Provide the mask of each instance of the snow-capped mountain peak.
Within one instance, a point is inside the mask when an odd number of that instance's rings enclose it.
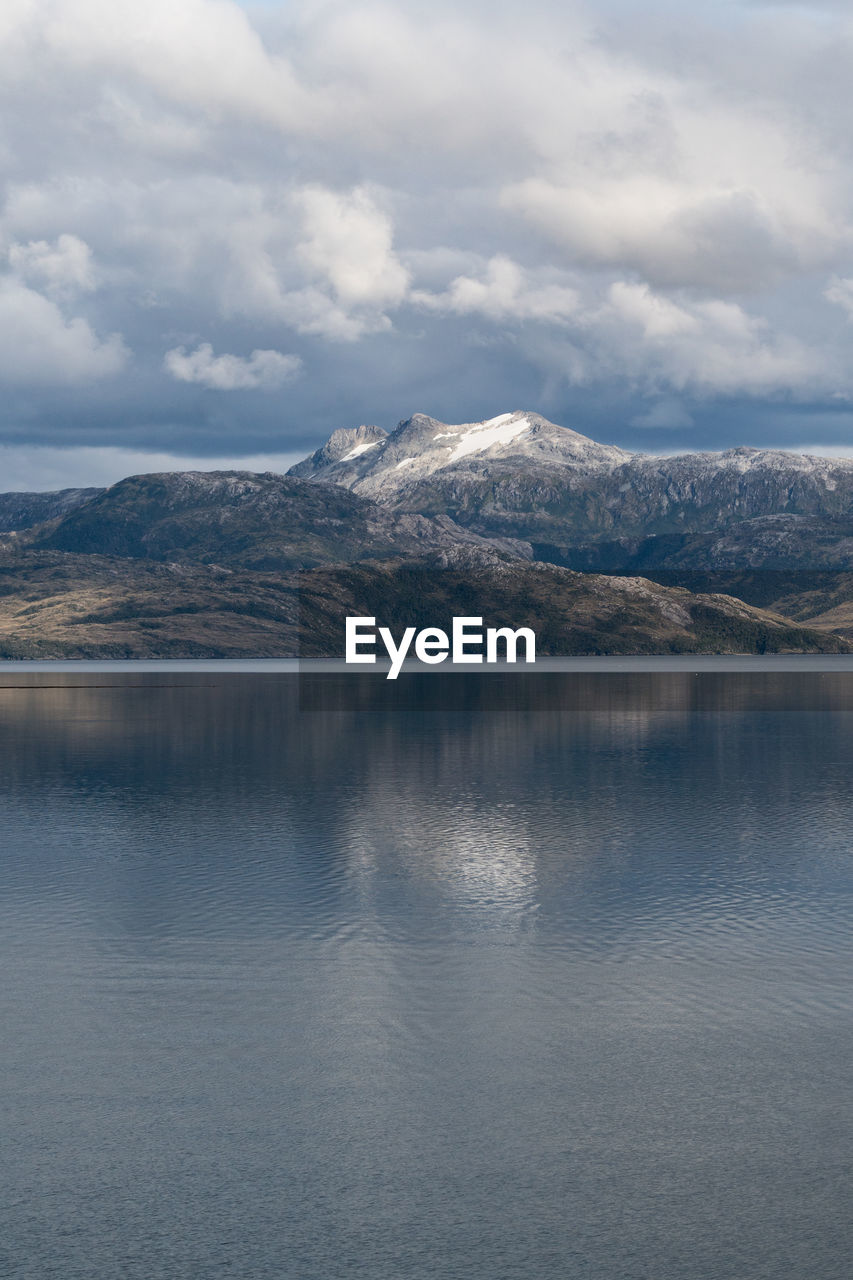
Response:
[[[377,427],[360,427],[353,431],[337,430],[323,448],[290,470],[296,476],[330,480],[369,496],[392,498],[439,473],[453,472],[486,479],[492,471],[505,470],[510,461],[537,469],[553,467],[612,468],[633,456],[621,449],[599,444],[567,428],[556,426],[535,413],[515,410],[478,422],[446,424],[419,412],[403,422],[389,435]]]
[[[837,522],[853,520],[853,461],[745,447],[714,453],[686,453],[670,457],[636,453],[595,441],[567,427],[556,426],[533,412],[515,411],[477,422],[446,424],[424,414],[415,414],[388,434],[375,426],[335,432],[325,446],[290,471],[298,477],[332,482],[397,509],[433,516],[445,515],[483,536],[519,538],[540,547],[540,551],[607,540],[675,536],[711,530],[767,516],[815,517]]]

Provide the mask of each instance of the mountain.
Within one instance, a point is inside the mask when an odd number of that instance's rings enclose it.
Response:
[[[613,446],[600,445],[568,429],[555,426],[537,414],[517,412],[500,415],[485,422],[450,426],[420,413],[403,422],[389,435],[374,426],[336,432],[323,448],[287,473],[307,479],[330,481],[399,509],[426,514],[447,514],[462,525],[489,536],[513,536],[529,540],[552,527],[554,516],[576,504],[571,494],[592,477],[606,476],[633,456]]]
[[[0,494],[0,533],[24,530],[64,515],[101,493],[100,488],[68,489],[51,492],[12,492]]]
[[[270,473],[226,472],[180,472],[133,476],[117,483],[53,523],[31,531],[21,544],[45,550],[145,559],[158,562],[193,562],[265,571],[303,568],[323,563],[359,560],[483,542],[477,535],[457,527],[446,516],[433,519],[394,511],[340,488]],[[529,548],[505,543],[508,548],[530,556]]]
[[[538,654],[846,652],[844,641],[725,597],[705,596],[639,579],[580,574],[557,566],[530,563],[495,550],[462,544],[426,555],[320,566],[306,571],[258,571],[187,561],[180,563],[33,548],[0,553],[0,658],[289,657],[343,657],[345,616],[374,615],[398,635],[405,626],[449,625],[453,615],[482,616],[485,626],[531,626],[536,631]]]
[[[129,477],[108,489],[43,495],[0,495],[16,526],[0,537],[0,653],[7,656],[341,656],[346,614],[372,614],[391,627],[446,624],[453,615],[475,614],[488,625],[533,626],[542,654],[583,653],[845,651],[853,636],[853,463],[754,450],[655,459],[603,445],[532,414],[517,413],[455,428],[418,414],[389,434],[374,426],[336,431],[324,447],[284,476],[243,472],[176,472]]]
[[[633,455],[616,447],[599,444],[567,428],[556,426],[534,413],[513,412],[481,422],[452,426],[418,413],[387,434],[375,425],[336,431],[326,445],[309,458],[291,468],[288,474],[315,479],[326,479],[388,502],[409,495],[425,485],[436,490],[464,477],[471,482],[490,473],[488,469],[508,464],[523,469],[528,476],[553,474],[568,467],[577,472],[604,472],[629,460]]]
[[[680,585],[695,591],[729,594],[794,618],[814,617],[819,611],[812,608],[816,592],[831,588],[836,596],[853,565],[853,518],[776,514],[735,522],[709,532],[688,532],[635,539],[603,540],[572,546],[534,544],[535,557],[585,572],[645,576],[667,585]]]
[[[323,448],[291,469],[290,475],[333,482],[399,510],[431,515],[444,514],[482,536],[512,536],[531,542],[537,558],[565,559],[568,550],[591,544],[710,533],[738,523],[774,516],[798,516],[853,523],[853,461],[746,448],[664,457],[633,453],[598,443],[532,413],[513,412],[479,423],[448,425],[418,413],[387,435],[375,426],[337,432]],[[771,558],[791,530],[779,525],[778,536],[764,538]]]

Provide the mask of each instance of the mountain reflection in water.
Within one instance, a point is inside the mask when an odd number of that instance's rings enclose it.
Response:
[[[849,1252],[851,901],[853,676],[844,674],[404,675],[395,685],[370,675],[22,673],[0,672],[3,1021],[0,1073],[10,1165],[0,1222],[0,1273],[17,1276],[156,1277],[539,1277],[847,1280]]]

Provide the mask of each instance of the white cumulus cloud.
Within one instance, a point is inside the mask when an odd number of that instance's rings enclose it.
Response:
[[[274,390],[297,377],[303,367],[299,356],[285,354],[272,350],[254,350],[248,358],[227,353],[215,356],[211,344],[202,342],[195,350],[188,353],[185,348],[179,347],[169,350],[164,357],[164,367],[178,381],[198,384],[209,389],[224,391],[239,390]]]
[[[606,377],[608,369],[635,382],[641,388],[658,392],[670,389],[702,395],[770,395],[838,390],[840,372],[824,354],[789,334],[775,331],[764,319],[727,300],[675,301],[659,294],[647,286],[618,280],[610,287],[603,305],[586,316],[585,324],[598,355],[598,377]]]
[[[579,293],[573,287],[553,282],[536,281],[508,256],[499,253],[489,260],[480,276],[460,275],[452,279],[445,292],[414,291],[412,301],[428,310],[466,315],[479,314],[493,320],[524,320],[528,319],[559,322],[577,313],[580,303]]]
[[[66,318],[57,303],[12,277],[0,279],[0,374],[7,383],[21,385],[70,385],[90,382],[119,373],[126,364],[129,354],[120,336],[114,333],[102,340],[82,316]]]
[[[238,4],[225,0],[149,0],[143,5],[129,0],[15,0],[8,24],[11,47],[17,46],[17,74],[26,72],[26,53],[51,70],[153,90],[168,101],[221,118],[232,115],[284,129],[310,124],[311,96],[298,86],[287,57],[270,53]]]
[[[329,284],[336,298],[343,304],[381,308],[398,305],[406,295],[410,275],[393,251],[393,226],[390,218],[364,188],[358,187],[348,192],[337,192],[317,186],[308,186],[296,194],[295,202],[302,215],[304,237],[296,250],[308,268]]]
[[[61,234],[52,245],[44,240],[14,243],[10,246],[8,257],[11,270],[23,279],[46,289],[48,293],[60,296],[79,291],[90,292],[96,287],[91,250],[85,242],[75,235]]]

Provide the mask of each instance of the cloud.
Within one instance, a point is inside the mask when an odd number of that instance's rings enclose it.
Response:
[[[853,278],[841,278],[835,277],[824,291],[824,297],[831,302],[839,306],[846,312],[848,320],[853,321]]]
[[[302,214],[305,237],[298,245],[297,251],[309,268],[330,284],[336,297],[345,304],[382,306],[399,304],[405,296],[409,281],[408,273],[392,251],[392,221],[376,204],[365,189],[360,187],[344,194],[313,186],[303,188],[294,199]]]
[[[303,452],[257,454],[244,454],[237,450],[224,455],[200,458],[196,455],[112,447],[47,448],[43,447],[0,445],[0,468],[4,491],[55,491],[63,488],[108,486],[130,475],[174,471],[200,470],[204,471],[231,470],[284,473],[304,456]]]
[[[302,359],[293,355],[286,355],[273,350],[254,350],[248,359],[227,353],[215,357],[211,344],[204,343],[188,354],[183,346],[169,350],[164,357],[164,366],[177,381],[198,384],[206,388],[223,391],[246,390],[276,390],[299,375],[302,367]]]
[[[703,396],[805,394],[839,388],[840,371],[820,353],[790,335],[775,332],[768,322],[727,299],[676,299],[645,284],[616,279],[602,291],[589,290],[585,299],[577,289],[561,284],[542,285],[510,259],[501,256],[491,259],[479,276],[457,276],[443,294],[415,291],[411,300],[428,311],[476,317],[504,328],[532,320],[559,327],[564,339],[548,350],[537,335],[533,342],[540,345],[540,363],[549,364],[569,385],[588,385],[621,379],[637,387],[643,395],[664,395],[667,390]],[[681,403],[670,397],[630,419],[635,426],[687,427],[693,419]]]
[[[7,383],[37,387],[44,385],[70,385],[90,382],[118,374],[124,367],[129,354],[120,336],[114,333],[102,341],[84,318],[78,316],[66,319],[57,304],[13,278],[0,279],[0,375]]]
[[[0,368],[11,391],[0,408],[0,439],[100,433],[163,442],[182,432],[185,446],[221,450],[244,429],[249,405],[258,450],[266,437],[318,440],[328,426],[406,416],[429,391],[451,416],[465,416],[498,394],[581,427],[598,412],[609,432],[666,426],[664,404],[684,406],[678,427],[710,444],[732,419],[696,406],[740,396],[772,413],[779,397],[824,408],[853,393],[846,315],[853,315],[853,186],[844,103],[853,69],[853,23],[842,8],[682,5],[677,24],[664,0],[633,8],[622,0],[531,0],[528,5],[368,0],[356,6],[317,0],[243,7],[227,0],[11,0],[0,9],[0,162],[0,249],[8,268],[0,277]],[[251,393],[286,377],[279,360],[299,360],[323,376],[293,380],[285,407]],[[213,334],[220,352],[269,352],[268,364],[187,344],[187,335]],[[229,388],[230,397],[189,397],[179,383]]]
[[[354,341],[372,333],[384,332],[392,326],[388,311],[397,308],[408,294],[410,275],[393,250],[393,221],[364,186],[338,191],[317,185],[306,185],[291,191],[289,201],[300,222],[300,233],[295,242],[282,247],[282,266],[276,271],[270,255],[266,256],[265,270],[268,299],[276,314],[300,333],[315,334],[333,341]],[[289,289],[285,281],[294,282]]]
[[[105,242],[105,253],[122,264],[121,272],[137,281],[137,297],[145,296],[147,303],[174,308],[184,303],[228,321],[245,320],[337,342],[350,342],[391,327],[388,311],[398,308],[408,291],[409,273],[393,249],[393,221],[370,193],[360,187],[335,190],[319,186],[242,180],[221,175],[176,173],[155,189],[126,180],[117,191],[105,194],[100,184],[78,184],[72,199],[73,214],[90,233]],[[59,196],[55,189],[12,188],[5,218],[13,228],[44,219]],[[109,230],[99,224],[108,217]]]
[[[672,399],[661,399],[642,413],[634,416],[630,421],[631,426],[654,430],[659,429],[672,430],[691,427],[694,423],[694,419],[679,401]]]
[[[46,240],[32,241],[25,244],[14,243],[10,246],[8,257],[10,266],[14,273],[24,280],[44,287],[50,295],[62,297],[75,292],[91,292],[95,287],[95,278],[90,247],[75,235],[61,234],[52,246]]]
[[[762,140],[767,151],[777,151],[775,171],[764,155],[765,182],[750,165],[748,148],[739,163],[724,140],[728,132],[750,127],[750,122],[716,120],[718,138],[684,138],[681,145],[691,153],[710,142],[726,151],[729,175],[722,179],[704,166],[693,173],[685,172],[683,163],[672,166],[676,172],[660,173],[634,157],[614,176],[604,155],[592,154],[570,177],[534,176],[502,188],[501,205],[547,236],[567,265],[632,269],[654,286],[711,289],[716,293],[753,292],[825,265],[844,249],[848,231],[832,217],[828,195],[818,174],[801,175],[803,181],[782,183],[785,140],[773,132]],[[713,132],[709,125],[702,131],[686,120],[684,132]],[[762,150],[757,135],[754,140],[756,158]]]
[[[564,284],[537,282],[507,255],[499,254],[489,260],[479,278],[461,274],[453,278],[445,292],[436,294],[425,291],[414,291],[411,301],[427,310],[465,315],[481,315],[490,319],[515,321],[534,320],[560,322],[578,313],[580,301],[577,290]]]
[[[677,302],[657,294],[647,286],[618,280],[610,288],[603,306],[589,316],[587,324],[599,353],[599,376],[605,376],[607,367],[646,390],[692,392],[699,395],[774,395],[836,389],[836,371],[821,353],[786,333],[776,333],[763,318],[749,314],[737,304],[722,299]]]
[[[220,119],[232,115],[286,130],[309,121],[310,100],[297,83],[287,57],[271,55],[239,6],[226,0],[148,0],[144,7],[132,0],[37,0],[12,5],[14,16],[8,20],[8,34],[16,36],[18,48],[41,60],[46,70],[92,79],[97,84],[110,80],[151,90],[166,100]]]

